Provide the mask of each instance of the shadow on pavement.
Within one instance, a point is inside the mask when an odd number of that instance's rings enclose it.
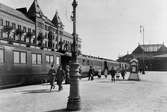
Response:
[[[46,111],[47,112],[72,112],[74,111],[69,111],[66,109],[58,109],[58,110]]]
[[[57,90],[53,90],[50,92],[50,90],[48,89],[40,89],[36,90],[28,90],[22,91],[24,95],[25,94],[36,93],[46,93],[56,92],[60,92]]]
[[[137,82],[137,81],[125,79],[126,80],[120,79],[116,79],[115,82],[114,82],[110,80],[104,80],[96,82],[98,83],[111,83],[124,84],[132,84],[136,82]],[[116,83],[119,82],[121,83]],[[139,81],[138,80],[138,82],[139,82]]]

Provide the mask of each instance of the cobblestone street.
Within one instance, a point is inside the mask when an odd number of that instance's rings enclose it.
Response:
[[[146,72],[146,75],[140,75],[141,81],[126,81],[128,80],[123,81],[122,79],[114,83],[110,81],[110,76],[106,80],[103,76],[101,79],[96,78],[94,81],[89,81],[86,79],[82,79],[80,82],[80,91],[82,107],[81,112],[167,112],[167,72]],[[63,112],[66,107],[69,94],[69,85],[64,85],[63,91],[57,91],[57,87],[51,92],[49,92],[50,85],[46,84],[40,85],[34,85],[14,88],[8,89],[0,90],[0,112],[59,112]],[[129,76],[127,75],[126,79]]]

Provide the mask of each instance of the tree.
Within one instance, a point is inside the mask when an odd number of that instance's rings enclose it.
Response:
[[[16,29],[15,33],[17,37],[18,36],[19,36],[19,40],[21,40],[21,36],[23,35],[24,31],[20,29]]]
[[[43,48],[43,44],[44,36],[41,31],[38,35],[37,40],[39,41],[38,45],[42,48]]]
[[[26,34],[26,38],[30,39],[29,40],[29,43],[27,43],[27,47],[29,47],[31,43],[31,39],[33,35],[33,33],[31,32],[27,32]]]
[[[7,36],[9,43],[12,43],[10,38],[9,37],[10,34],[13,29],[11,26],[4,26],[2,31],[5,33],[7,33]]]

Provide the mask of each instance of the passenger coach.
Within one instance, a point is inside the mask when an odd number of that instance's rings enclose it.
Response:
[[[16,85],[26,84],[47,81],[47,74],[52,63],[53,65],[53,62],[56,66],[60,65],[61,60],[61,56],[62,54],[57,52],[44,50],[39,49],[20,46],[7,44],[2,44],[1,42],[0,49],[0,84],[3,85],[13,84]]]

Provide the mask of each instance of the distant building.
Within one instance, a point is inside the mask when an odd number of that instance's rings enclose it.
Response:
[[[68,33],[69,32],[64,31],[64,26],[59,16],[57,10],[52,20],[48,19],[43,13],[37,1],[38,0],[34,0],[32,4],[29,9],[25,8],[13,9],[5,5],[0,3],[0,42],[8,43],[18,45],[24,45],[28,47],[38,47],[42,49],[47,49],[59,52],[66,53],[71,53],[72,48],[73,38],[72,34]],[[77,37],[79,52],[81,48],[81,39]]]
[[[121,57],[119,57],[118,61],[121,61],[128,62],[134,57],[138,59],[139,61],[139,67],[142,68],[144,66],[145,69],[148,70],[167,70],[167,47],[163,44],[146,44],[144,45],[138,45],[136,49],[130,54],[125,55]]]

